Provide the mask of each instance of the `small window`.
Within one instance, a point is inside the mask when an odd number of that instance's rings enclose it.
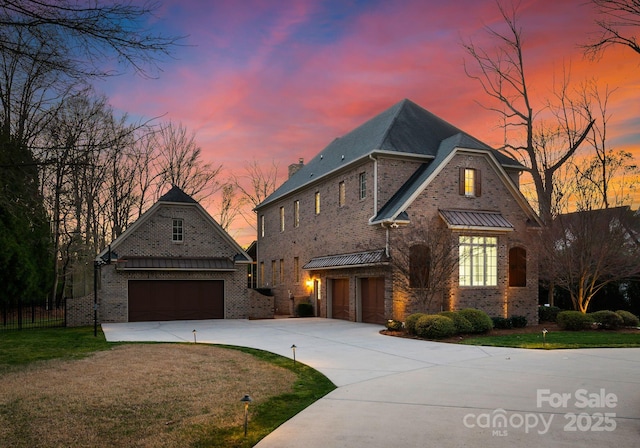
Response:
[[[183,220],[181,219],[173,219],[172,241],[175,242],[182,242],[183,240]]]
[[[343,207],[345,205],[346,197],[346,188],[345,183],[346,182],[342,181],[339,184],[339,207]]]
[[[366,174],[367,173],[363,172],[359,174],[359,199],[365,199],[366,197],[367,179]]]
[[[280,282],[281,284],[284,283],[285,279],[284,260],[285,259],[281,259],[279,260],[280,278]]]
[[[480,170],[475,169],[471,168],[460,168],[459,193],[467,197],[479,197],[481,194],[481,189]]]
[[[294,227],[299,227],[299,215],[300,207],[299,200],[295,200],[293,205],[294,207]]]
[[[276,286],[277,278],[276,265],[276,261],[274,260],[272,260],[271,265],[272,280],[272,286]]]
[[[300,274],[299,261],[299,257],[294,257],[294,283],[299,283],[300,281]]]
[[[259,270],[259,281],[261,286],[264,287],[265,285],[265,269],[264,262],[261,261],[260,263]]]
[[[320,192],[316,192],[315,195],[315,213],[316,215],[320,214]]]
[[[526,277],[527,273],[526,266],[526,249],[519,247],[514,247],[509,250],[509,287],[526,287]]]
[[[285,228],[285,212],[284,207],[280,207],[279,213],[280,217],[280,232],[284,232]]]
[[[265,220],[264,215],[261,215],[260,218],[260,236],[263,237],[265,236]]]

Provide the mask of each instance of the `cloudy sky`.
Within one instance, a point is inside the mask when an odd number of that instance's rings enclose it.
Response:
[[[464,61],[470,62],[461,44],[472,39],[480,47],[492,49],[484,27],[502,29],[504,23],[493,0],[163,0],[151,25],[166,34],[186,36],[172,58],[164,61],[157,79],[146,79],[133,75],[122,75],[100,83],[97,89],[107,95],[116,110],[144,119],[164,115],[163,119],[181,123],[194,132],[206,160],[224,167],[221,181],[231,173],[242,175],[244,164],[254,159],[263,164],[277,163],[283,182],[287,166],[301,158],[310,159],[330,142],[406,97],[465,131],[495,147],[501,144],[498,117],[477,104],[487,100],[479,84],[465,75]],[[568,66],[575,86],[587,79],[595,79],[603,87],[615,88],[608,106],[610,144],[633,152],[640,160],[640,55],[625,48],[612,49],[597,61],[585,59],[579,46],[587,42],[594,34],[596,14],[587,0],[521,0],[518,12],[523,36],[525,65],[539,109]],[[244,246],[256,236],[240,217],[231,233]],[[215,216],[215,204],[209,210]]]

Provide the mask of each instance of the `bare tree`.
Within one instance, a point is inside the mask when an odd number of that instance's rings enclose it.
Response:
[[[234,220],[240,212],[242,206],[241,202],[237,197],[237,189],[233,183],[225,183],[222,187],[221,205],[218,217],[220,226],[227,232]]]
[[[458,266],[458,246],[451,232],[437,215],[433,220],[413,223],[406,228],[395,230],[392,242],[391,260],[394,272],[395,283],[400,291],[413,299],[417,311],[429,312],[438,309],[447,308],[445,303],[450,286],[451,278]]]
[[[542,246],[542,255],[541,274],[546,278],[552,279],[552,283],[569,292],[574,308],[585,313],[595,295],[608,284],[640,275],[640,216],[632,212],[629,207],[616,207],[607,209],[584,210],[558,216],[548,227],[548,236]]]
[[[167,56],[181,38],[167,37],[148,30],[145,21],[158,7],[157,3],[148,1],[138,4],[127,1],[102,2],[95,0],[58,0],[54,2],[39,0],[3,0],[0,4],[0,53],[7,54],[43,65],[50,71],[60,72],[77,79],[118,74],[113,69],[100,67],[101,63],[113,61],[113,55],[118,62],[131,66],[140,74],[149,75],[148,68],[154,68],[160,58]],[[46,45],[48,51],[44,54],[16,44],[12,37],[17,33],[25,33],[38,45]]]
[[[640,44],[637,36],[632,33],[637,32],[640,25],[640,2],[637,0],[591,0],[600,16],[596,23],[600,29],[600,34],[593,39],[592,42],[584,46],[585,52],[588,56],[596,57],[602,53],[607,47],[621,45],[629,48],[640,55]]]
[[[240,213],[248,224],[255,228],[256,224],[256,218],[253,209],[265,200],[269,195],[275,191],[278,179],[278,165],[274,160],[267,171],[255,158],[250,162],[246,162],[244,168],[244,174],[232,177],[232,181],[236,190],[240,193],[242,204],[252,208],[248,211],[240,211]]]
[[[585,140],[593,125],[593,121],[584,120],[585,113],[577,107],[577,103],[570,98],[568,86],[569,77],[566,73],[561,84],[557,89],[553,107],[549,102],[539,111],[534,110],[534,99],[531,95],[526,73],[522,33],[517,20],[517,7],[509,11],[498,2],[498,8],[507,27],[506,33],[487,27],[487,33],[498,44],[494,54],[478,47],[471,41],[462,44],[475,63],[474,71],[465,63],[466,74],[480,83],[484,91],[494,103],[486,108],[499,114],[503,124],[505,135],[504,151],[529,167],[535,188],[539,211],[543,221],[549,222],[552,215],[554,196],[555,177],[563,165],[568,162]],[[552,108],[552,120],[542,121],[542,109]]]
[[[194,133],[188,133],[187,129],[181,124],[176,124],[169,122],[161,126],[159,131],[155,134],[158,154],[157,167],[160,182],[157,186],[159,190],[168,184],[178,187],[191,196],[201,201],[211,196],[220,189],[220,184],[216,179],[222,168],[222,164],[216,167],[209,163],[203,163],[201,156],[201,149],[196,142]]]

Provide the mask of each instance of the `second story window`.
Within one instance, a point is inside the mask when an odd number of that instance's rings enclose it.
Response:
[[[470,168],[460,168],[460,177],[459,182],[460,184],[459,193],[467,197],[479,197],[481,194],[480,171],[476,169]]]
[[[285,228],[285,218],[284,207],[280,207],[279,213],[280,217],[280,231],[283,232],[284,232]]]
[[[315,213],[316,215],[320,214],[320,192],[316,192],[315,195]]]
[[[346,197],[346,190],[345,183],[346,182],[342,181],[339,184],[339,207],[343,207],[345,205]]]
[[[294,227],[299,227],[299,217],[300,205],[299,200],[295,200],[293,204],[294,210]]]
[[[172,241],[175,242],[182,242],[184,234],[183,233],[183,220],[181,219],[173,219],[172,232]]]
[[[264,215],[261,215],[260,218],[260,236],[263,237],[265,236],[265,220]]]
[[[365,199],[366,197],[367,180],[365,171],[359,174],[359,199]]]

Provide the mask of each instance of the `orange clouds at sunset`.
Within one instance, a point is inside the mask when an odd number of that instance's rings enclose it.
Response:
[[[491,52],[492,43],[485,31],[486,25],[502,32],[504,24],[494,0],[431,1],[419,0],[381,1],[229,1],[165,0],[153,25],[168,34],[186,36],[173,58],[164,60],[158,80],[119,76],[99,85],[117,110],[148,119],[157,116],[183,124],[195,134],[206,161],[224,165],[222,177],[242,173],[245,162],[254,159],[267,166],[276,161],[281,176],[286,176],[286,166],[304,157],[307,161],[330,142],[406,97],[490,145],[500,146],[503,139],[498,116],[482,107],[488,100],[479,83],[465,75],[464,62],[472,63],[461,44],[470,41]],[[570,67],[572,86],[589,79],[613,91],[608,105],[610,146],[631,152],[640,161],[640,55],[626,48],[611,48],[598,60],[585,59],[580,45],[586,44],[597,30],[593,6],[582,0],[555,1],[527,0],[519,3],[518,22],[522,30],[525,65],[538,111],[543,109],[547,98],[551,98],[554,80],[561,80],[564,69]],[[239,220],[231,233],[243,245],[255,238],[255,231]]]

